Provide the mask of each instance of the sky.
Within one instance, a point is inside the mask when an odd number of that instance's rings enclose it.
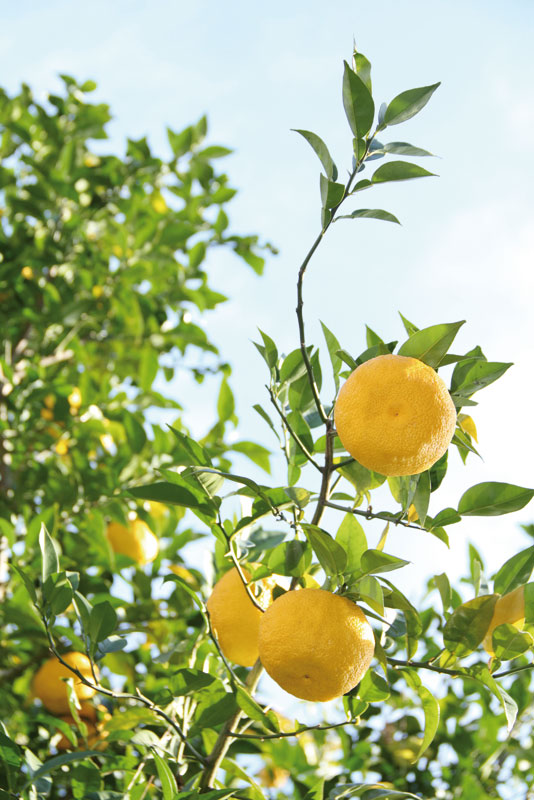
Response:
[[[93,99],[111,104],[110,142],[98,143],[101,150],[123,152],[125,137],[147,136],[156,153],[168,154],[165,126],[178,130],[208,113],[210,142],[231,146],[235,152],[223,163],[239,193],[230,208],[234,231],[258,234],[279,248],[279,256],[268,258],[264,277],[259,278],[232,257],[218,254],[209,265],[212,285],[231,300],[202,320],[231,366],[240,424],[236,437],[275,446],[266,426],[252,409],[253,403],[267,404],[264,365],[252,344],[259,327],[275,338],[281,353],[298,346],[295,309],[297,268],[320,229],[319,164],[308,144],[290,129],[312,129],[326,141],[343,175],[350,166],[351,136],[341,104],[342,61],[351,57],[353,39],[373,65],[373,85],[377,102],[388,101],[404,89],[443,82],[422,114],[391,132],[391,139],[408,141],[439,156],[418,162],[439,176],[368,191],[361,205],[384,208],[399,217],[403,227],[370,220],[342,221],[332,227],[308,269],[303,292],[308,341],[323,346],[319,320],[323,320],[349,352],[357,354],[365,348],[365,323],[388,340],[404,338],[398,310],[420,327],[466,319],[453,350],[466,351],[479,343],[490,360],[516,363],[500,381],[479,394],[480,405],[473,410],[483,461],[470,456],[466,467],[453,455],[446,482],[431,513],[456,502],[468,487],[486,479],[533,486],[534,425],[532,419],[533,370],[534,222],[531,177],[534,173],[534,68],[530,50],[534,35],[534,4],[529,0],[405,0],[384,0],[379,4],[350,0],[262,3],[152,0],[95,0],[91,4],[50,0],[46,4],[1,2],[0,81],[12,93],[25,80],[40,97],[59,88],[59,72],[99,83]],[[484,555],[489,575],[529,541],[517,526],[533,520],[534,512],[528,508],[512,516],[467,519],[450,529],[451,550],[429,535],[394,529],[387,550],[412,561],[398,584],[417,597],[427,576],[444,570],[457,577],[465,568],[466,540],[473,541]],[[214,418],[215,382],[197,386],[183,373],[176,391],[189,409],[185,420],[201,436]],[[371,547],[381,531],[371,525],[368,532]]]

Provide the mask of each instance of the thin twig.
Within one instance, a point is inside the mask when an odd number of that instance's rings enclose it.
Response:
[[[415,669],[424,669],[457,677],[472,677],[462,670],[454,670],[446,668],[436,667],[426,662],[406,661],[387,657],[388,663],[395,667],[397,666]]]
[[[374,512],[369,509],[366,510],[356,509],[349,506],[344,506],[327,500],[325,502],[325,506],[356,515],[362,516],[369,520],[372,519],[379,519],[398,525],[402,525],[403,527],[410,528],[421,531],[425,531],[426,529],[399,518],[395,519],[391,518],[390,512]]]
[[[260,740],[269,739],[290,738],[288,737],[298,736],[303,733],[309,731],[319,731],[332,729],[358,723],[358,718],[356,718],[337,723],[322,725],[304,726],[295,731],[289,732],[283,732],[272,734],[266,734],[262,735],[258,734],[234,733],[232,738],[243,739],[255,739]]]
[[[322,472],[323,470],[314,458],[300,438],[295,432],[292,427],[283,411],[280,407],[276,400],[274,393],[270,387],[266,386],[270,395],[271,401],[281,418],[287,430],[296,443],[298,445],[309,462],[315,466],[318,471]]]
[[[329,495],[330,479],[332,471],[333,449],[333,442],[334,432],[332,422],[329,418],[325,421],[326,429],[325,456],[324,466],[322,471],[323,475],[317,504],[312,521],[312,525],[318,525],[326,507]]]

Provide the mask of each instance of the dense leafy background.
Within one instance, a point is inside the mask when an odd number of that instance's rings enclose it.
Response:
[[[257,444],[228,438],[226,429],[236,421],[228,364],[202,357],[217,350],[187,314],[192,306],[204,312],[225,299],[210,288],[204,262],[208,248],[231,248],[259,273],[263,265],[256,237],[231,234],[225,206],[235,192],[211,163],[228,151],[205,143],[206,119],[180,132],[168,131],[171,159],[155,158],[145,140],[129,141],[125,157],[94,155],[89,140],[103,137],[109,110],[85,99],[94,86],[65,77],[63,94],[39,105],[25,86],[17,97],[1,97],[2,159],[1,281],[3,330],[2,375],[2,608],[0,761],[5,797],[160,797],[325,798],[358,797],[511,797],[532,784],[530,699],[533,548],[526,548],[501,567],[491,584],[484,575],[484,557],[471,547],[469,576],[458,589],[437,569],[416,609],[389,575],[406,563],[387,551],[389,528],[409,525],[448,544],[448,528],[467,515],[495,516],[522,508],[533,497],[531,489],[495,482],[472,486],[451,506],[429,517],[429,501],[447,475],[447,456],[422,476],[385,480],[345,456],[332,425],[330,400],[321,399],[322,376],[329,369],[336,386],[358,363],[392,350],[420,358],[435,368],[452,366],[450,390],[461,415],[453,443],[464,461],[476,454],[476,434],[469,416],[474,394],[502,376],[511,364],[489,361],[478,346],[461,355],[450,350],[462,322],[442,323],[421,329],[404,317],[401,342],[387,342],[369,328],[362,353],[349,352],[324,325],[325,343],[279,354],[272,331],[256,343],[268,369],[268,396],[255,410],[279,435],[288,470],[279,486],[232,472],[232,452],[244,455],[269,472],[268,452]],[[254,674],[224,662],[211,636],[204,606],[212,578],[184,563],[184,546],[202,536],[218,572],[237,559],[260,564],[254,575],[275,573],[302,585],[322,583],[363,603],[377,630],[376,663],[357,688],[325,711],[327,722],[320,730],[286,717],[252,696]],[[328,148],[316,134],[300,130],[321,160],[321,228],[316,247],[335,218],[397,220],[389,211],[367,207],[367,194],[376,184],[428,176],[431,171],[403,159],[426,155],[408,143],[385,140],[387,129],[419,113],[437,87],[433,85],[404,92],[375,113],[368,60],[357,52],[344,74],[343,101],[352,136],[353,162],[349,181],[342,184]],[[101,667],[100,741],[56,760],[57,732],[68,732],[31,697],[31,678],[51,646],[60,654],[69,649],[86,650]],[[221,375],[216,424],[197,442],[188,436],[179,417],[185,398],[168,398],[152,389],[159,368],[169,380],[190,350],[198,357],[191,368],[200,381],[207,367]],[[107,521],[123,521],[134,510],[149,523],[161,541],[160,557],[144,570],[111,552],[104,533]],[[490,664],[480,645],[489,623],[495,595],[526,584],[527,629],[501,628],[494,638],[496,657]],[[147,409],[176,409],[173,429],[145,422]],[[366,523],[374,518],[386,525],[379,541],[366,540]],[[320,526],[328,504],[338,512],[336,525]],[[230,492],[239,494],[246,510],[239,514]],[[366,207],[346,207],[362,196]],[[305,266],[298,281],[301,301]],[[301,302],[297,321],[305,329]]]

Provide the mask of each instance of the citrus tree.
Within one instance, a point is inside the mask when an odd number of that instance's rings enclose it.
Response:
[[[18,99],[3,97],[3,290],[6,315],[2,368],[3,480],[2,711],[0,754],[5,798],[249,798],[296,798],[304,800],[525,797],[532,782],[531,693],[534,546],[512,555],[489,581],[481,554],[470,545],[470,573],[459,588],[429,564],[427,591],[416,603],[393,580],[407,562],[388,552],[388,534],[393,527],[409,527],[449,545],[448,528],[471,516],[496,516],[521,509],[532,499],[534,489],[490,481],[467,488],[453,508],[439,502],[450,447],[457,448],[464,462],[478,453],[473,396],[503,375],[511,364],[489,361],[479,345],[462,354],[451,350],[462,321],[421,328],[402,316],[402,341],[387,342],[367,327],[365,344],[343,343],[323,324],[324,346],[307,342],[303,280],[314,254],[333,224],[366,218],[397,224],[396,216],[382,209],[358,207],[360,195],[382,183],[426,177],[433,173],[405,158],[430,157],[429,151],[391,138],[389,130],[420,113],[439,84],[407,90],[375,110],[369,60],[357,51],[343,69],[343,103],[350,130],[348,178],[342,183],[329,150],[317,133],[299,130],[322,162],[320,230],[297,272],[296,348],[281,355],[272,335],[263,332],[256,346],[267,365],[267,401],[255,406],[285,460],[284,476],[275,482],[235,472],[232,449],[269,471],[268,451],[253,442],[228,443],[224,431],[235,418],[226,365],[213,362],[223,375],[217,405],[219,420],[200,442],[191,437],[178,419],[168,430],[146,423],[147,408],[176,406],[151,388],[159,368],[172,369],[161,355],[214,346],[184,318],[189,304],[205,309],[222,299],[211,292],[201,266],[209,246],[230,246],[257,270],[262,266],[255,237],[230,236],[223,208],[233,192],[209,162],[223,150],[199,147],[206,123],[169,136],[174,155],[169,164],[153,158],[145,142],[130,143],[125,160],[90,154],[86,138],[100,135],[108,110],[86,104],[82,93],[93,87],[66,80],[66,98],[51,98],[55,115],[35,104],[26,88]],[[268,701],[261,680],[265,670],[283,690],[322,711],[323,723],[288,718],[286,693]],[[184,546],[200,538],[211,557],[212,575],[191,567]],[[382,534],[371,540],[374,520],[383,522]]]

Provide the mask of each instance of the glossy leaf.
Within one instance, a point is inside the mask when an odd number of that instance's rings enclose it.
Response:
[[[376,170],[371,179],[372,184],[376,184],[395,181],[401,181],[430,176],[435,176],[435,174],[415,164],[403,161],[392,161],[383,165]]]
[[[279,544],[270,553],[267,563],[269,568],[273,573],[296,577],[300,577],[306,573],[312,561],[312,550],[308,542],[294,541],[284,542]]]
[[[470,488],[462,495],[458,507],[458,513],[463,516],[496,516],[519,510],[528,504],[534,495],[534,490],[500,482],[483,482]]]
[[[321,199],[323,207],[327,209],[331,209],[337,207],[343,198],[345,187],[343,184],[328,180],[320,173],[320,185]]]
[[[362,79],[351,69],[345,61],[344,66],[343,89],[343,103],[348,122],[353,133],[357,139],[362,139],[369,133],[374,119],[374,102],[371,94],[368,88]]]
[[[55,543],[50,536],[44,524],[41,524],[41,529],[39,535],[39,544],[41,552],[41,577],[43,585],[51,574],[59,573],[60,568],[58,554]]]
[[[362,554],[361,561],[361,570],[367,574],[374,574],[381,573],[398,569],[406,565],[410,562],[385,553],[375,549],[369,549]]]
[[[424,736],[421,742],[419,750],[414,758],[414,762],[418,760],[426,751],[434,739],[439,725],[440,713],[440,707],[438,701],[429,690],[423,684],[418,674],[413,670],[403,670],[403,674],[408,684],[419,695],[423,709],[425,720]]]
[[[344,517],[338,530],[335,539],[343,548],[347,557],[346,569],[348,573],[354,572],[360,568],[361,557],[368,547],[365,533],[361,525],[353,514],[347,513]]]
[[[400,224],[398,218],[389,212],[378,209],[359,209],[347,215],[340,215],[335,219],[346,219],[367,218],[371,218]]]
[[[315,525],[309,524],[302,524],[303,529],[320,563],[327,575],[334,576],[342,573],[346,566],[347,562],[347,555],[343,547],[330,536],[327,532]]]
[[[398,155],[404,155],[420,157],[433,156],[434,154],[428,151],[405,142],[391,142],[383,145],[381,148],[385,153],[390,153]]]
[[[451,383],[451,392],[461,397],[468,397],[500,378],[513,364],[509,363],[488,362],[477,358],[471,358],[459,361],[453,372]]]
[[[337,168],[324,141],[316,134],[307,130],[293,129],[296,132],[305,138],[318,156],[325,171],[326,176],[329,180],[336,181],[337,179]]]
[[[339,375],[342,365],[342,361],[337,354],[340,348],[340,344],[335,336],[321,320],[321,325],[329,353],[333,371],[336,392],[336,394],[339,388]]]
[[[419,359],[433,368],[437,368],[451,345],[458,331],[465,321],[435,325],[415,332],[411,334],[408,340],[402,344],[398,351],[399,355],[407,356]]]
[[[505,594],[528,582],[534,569],[534,545],[513,556],[503,564],[494,577],[494,591],[501,594]]]
[[[480,644],[485,636],[491,621],[495,604],[497,600],[497,595],[480,596],[463,604],[456,609],[448,620],[443,631],[443,635],[445,646],[449,651],[458,657],[461,657],[476,649]]]
[[[421,111],[428,102],[435,91],[441,84],[439,82],[430,86],[420,87],[402,92],[393,99],[388,105],[384,117],[384,123],[388,126],[399,124],[411,118]]]
[[[160,756],[154,748],[152,751],[152,756],[155,761],[163,795],[163,800],[175,800],[178,790],[176,779],[173,774],[167,761]]]
[[[90,612],[89,623],[87,632],[93,643],[97,643],[107,638],[115,629],[117,625],[117,615],[112,605],[107,600],[94,605]]]

